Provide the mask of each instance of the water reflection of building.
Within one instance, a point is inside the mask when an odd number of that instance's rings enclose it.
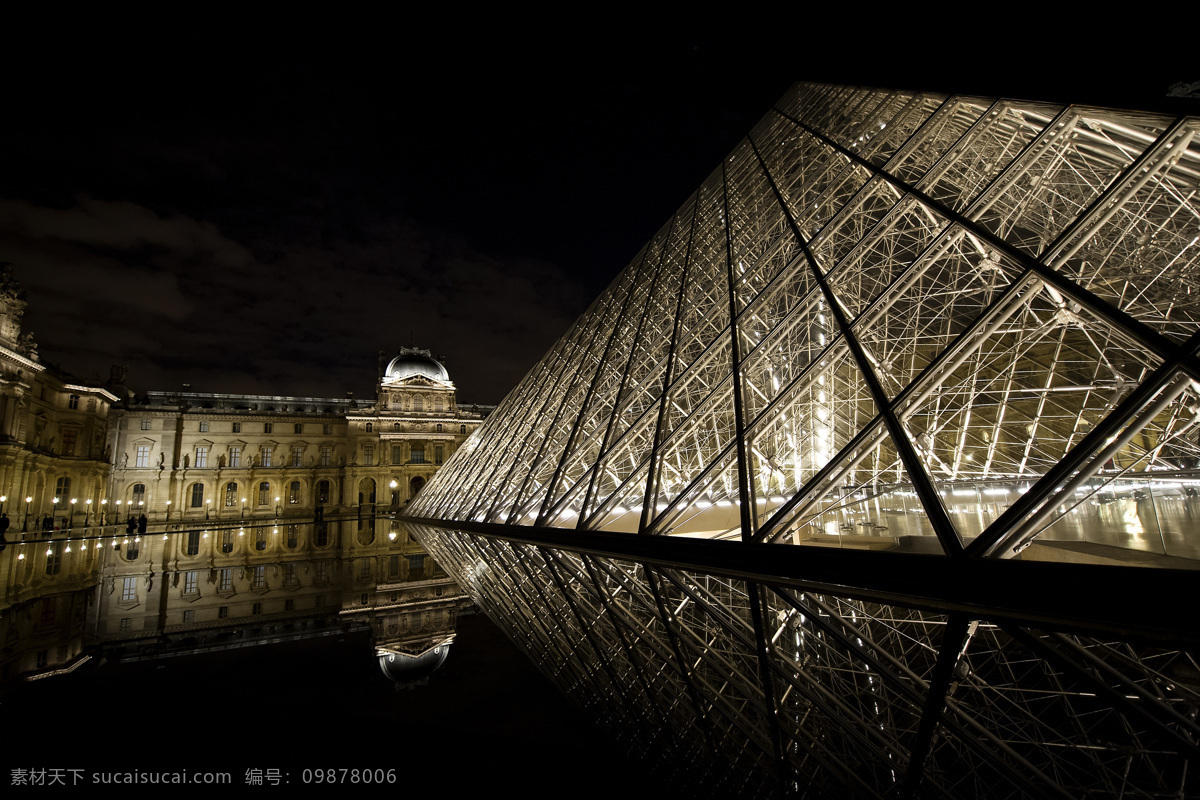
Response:
[[[41,363],[31,335],[20,330],[26,300],[6,268],[0,280],[0,510],[8,514],[7,546],[0,554],[0,666],[4,680],[71,668],[96,648],[126,652],[222,647],[319,633],[368,624],[393,662],[446,646],[452,640],[455,616],[471,604],[393,516],[464,442],[483,418],[479,407],[461,408],[447,370],[429,351],[405,347],[380,371],[374,402],[335,398],[156,392],[135,398],[116,368],[106,387],[78,384]]]
[[[4,646],[3,671],[6,680],[72,669],[90,654],[137,657],[245,646],[370,628],[380,653],[415,657],[452,643],[457,615],[472,608],[469,600],[401,525],[382,515],[375,521],[383,534],[366,543],[357,535],[358,517],[350,515],[318,522],[278,522],[215,524],[205,527],[155,525],[143,535],[117,535],[98,529],[36,533],[0,553],[5,593],[0,618],[0,640]]]

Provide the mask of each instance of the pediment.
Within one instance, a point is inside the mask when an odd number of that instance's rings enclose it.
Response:
[[[428,387],[443,389],[450,388],[447,383],[422,375],[414,375],[386,384],[390,388],[394,388],[399,387],[403,388]]]

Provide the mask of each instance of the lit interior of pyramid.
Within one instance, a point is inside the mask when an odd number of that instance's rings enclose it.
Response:
[[[987,552],[1010,556],[1035,540],[1078,540],[1193,559],[1200,553],[1187,528],[1186,499],[1195,495],[1199,396],[1176,352],[1197,329],[1195,196],[1200,159],[1191,126],[1150,114],[899,93],[864,93],[836,112],[817,89],[793,95],[749,135],[530,374],[485,428],[478,460],[457,459],[421,500],[428,516],[562,527],[875,548],[928,547],[921,536],[949,551],[985,537]],[[1041,501],[1001,516],[1030,491]],[[1053,472],[1070,454],[1073,470]]]

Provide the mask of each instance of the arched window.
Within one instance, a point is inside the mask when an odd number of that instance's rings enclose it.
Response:
[[[238,487],[237,482],[229,482],[225,488],[225,507],[230,508],[235,507],[237,503]]]
[[[194,556],[199,553],[200,543],[200,532],[196,530],[188,531],[188,535],[185,553],[189,556]]]
[[[400,431],[401,429],[401,423],[397,422],[393,422],[393,430],[396,431]]]
[[[467,433],[467,429],[465,425],[461,425],[460,428],[460,434],[465,434]]]
[[[414,398],[414,402],[413,411],[423,411],[423,398],[418,396],[419,397]]]
[[[59,508],[65,508],[69,500],[71,481],[69,477],[61,477],[56,481],[55,496]]]
[[[366,432],[369,433],[373,432],[373,423],[369,422],[367,423],[366,424]]]
[[[258,528],[256,532],[255,541],[255,549],[258,551],[262,551],[266,549],[266,532],[264,528]]]
[[[439,423],[437,424],[436,425],[436,432],[440,432],[439,433],[443,431],[443,425]]]
[[[269,482],[263,481],[258,486],[258,495],[257,502],[260,506],[269,504],[270,500],[270,486]]]
[[[300,481],[292,481],[289,487],[288,504],[300,504],[301,486]]]
[[[318,481],[317,488],[317,502],[323,504],[329,502],[330,496],[330,482],[327,480]]]
[[[198,482],[191,485],[191,491],[190,508],[200,508],[204,506],[204,485]]]
[[[140,506],[144,505],[146,488],[144,484],[138,483],[133,486],[132,489],[130,503],[133,506]]]

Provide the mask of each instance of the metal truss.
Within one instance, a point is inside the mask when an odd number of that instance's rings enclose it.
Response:
[[[1200,283],[1200,120],[1103,109],[800,83],[764,118],[423,491],[410,512],[423,543],[551,678],[643,754],[668,755],[680,778],[724,795],[1178,797],[1195,792],[1200,675],[1191,623],[1181,613],[1200,553]],[[690,561],[691,546],[720,544],[719,556]]]

